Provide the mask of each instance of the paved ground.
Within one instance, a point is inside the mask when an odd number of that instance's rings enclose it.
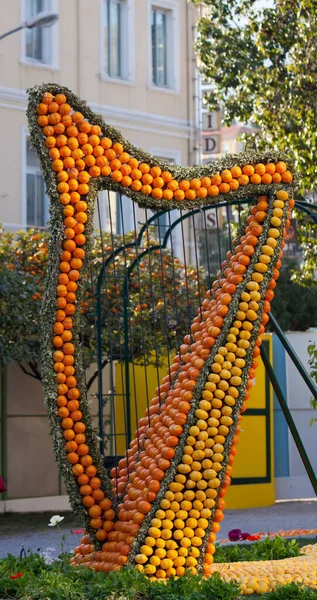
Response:
[[[71,513],[63,513],[64,519],[60,525],[61,534],[56,527],[47,527],[52,515],[51,513],[35,514],[14,514],[0,515],[0,557],[4,557],[8,553],[19,555],[23,546],[26,551],[44,551],[48,548],[54,548],[57,555],[61,550],[62,542],[66,551],[73,550],[79,542],[81,535],[71,531],[81,528],[81,524],[75,519]],[[282,529],[286,530],[293,529],[317,529],[317,500],[311,501],[306,500],[293,502],[279,502],[270,507],[242,510],[229,510],[225,512],[225,518],[218,538],[226,538],[230,529],[238,528],[251,534],[261,531],[272,532]],[[61,541],[61,535],[65,539]]]

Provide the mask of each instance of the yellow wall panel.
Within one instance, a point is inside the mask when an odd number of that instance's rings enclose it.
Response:
[[[238,478],[253,477],[266,477],[266,416],[250,416],[244,415],[241,427],[242,431],[239,436],[239,441],[237,447],[237,453],[233,468],[233,477]]]
[[[137,422],[144,414],[147,407],[155,395],[155,391],[162,379],[167,373],[167,361],[159,368],[152,366],[147,367],[146,372],[144,366],[129,364],[130,388],[130,403],[131,427],[132,439],[137,428]],[[126,397],[121,395],[123,390],[125,393],[125,372],[124,368],[117,364],[116,373],[116,389],[117,393],[116,400],[116,413],[115,417],[117,437],[117,454],[123,454],[126,448],[126,437],[123,435],[126,430]]]
[[[264,366],[260,357],[255,384],[252,389],[243,418],[241,425],[242,430],[237,447],[237,454],[233,468],[233,483],[230,487],[226,496],[226,507],[233,509],[260,506],[264,506],[274,503],[275,499],[274,491],[273,398],[272,390],[267,381]],[[133,438],[137,425],[137,418],[144,416],[144,412],[154,395],[159,382],[167,373],[167,362],[157,371],[155,367],[151,366],[146,369],[146,376],[144,367],[136,365],[129,368],[131,393],[130,398],[131,432]],[[126,430],[126,400],[122,393],[125,389],[124,368],[118,364],[116,370],[116,383],[117,395],[116,399],[115,431],[117,432],[116,453],[123,454],[126,447],[126,438],[124,434]],[[272,340],[270,335],[264,335],[266,350],[272,360]]]

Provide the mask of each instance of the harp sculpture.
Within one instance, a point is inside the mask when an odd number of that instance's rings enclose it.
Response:
[[[261,342],[281,265],[283,238],[293,205],[292,170],[286,158],[275,153],[241,153],[204,167],[180,167],[160,161],[133,146],[70,91],[55,84],[47,84],[29,91],[28,118],[31,140],[40,160],[50,199],[50,256],[42,314],[42,363],[43,383],[56,456],[74,510],[85,522],[86,534],[70,563],[108,572],[129,564],[152,577],[160,579],[183,575],[186,570],[208,573],[213,560],[214,544],[223,516],[224,496],[229,485],[241,421],[257,366]],[[211,288],[208,292],[166,375],[157,389],[129,447],[110,478],[104,468],[88,406],[79,336],[80,313],[78,309],[83,273],[88,262],[94,204],[98,192],[105,189],[120,192],[141,206],[159,210],[193,208],[252,196],[254,202]]]

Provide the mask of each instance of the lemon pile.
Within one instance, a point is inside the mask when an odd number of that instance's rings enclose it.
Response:
[[[241,591],[243,595],[260,594],[272,591],[278,586],[288,584],[292,582],[301,583],[312,588],[317,589],[317,544],[304,546],[301,550],[301,556],[279,560],[263,561],[247,561],[227,563],[215,563],[210,566],[210,574],[218,571],[220,575],[226,582],[234,579],[241,584]]]

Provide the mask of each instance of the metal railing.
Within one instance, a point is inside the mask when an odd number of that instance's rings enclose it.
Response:
[[[103,322],[102,299],[102,287],[107,278],[107,269],[115,260],[117,256],[125,253],[128,248],[136,248],[136,257],[126,270],[125,276],[121,278],[122,282],[121,292],[124,304],[123,324],[124,330],[124,340],[122,352],[124,367],[125,386],[123,392],[125,399],[125,411],[126,445],[130,443],[132,435],[131,426],[131,385],[129,371],[129,366],[131,359],[131,353],[129,343],[129,283],[135,268],[145,256],[149,257],[152,253],[166,249],[176,228],[188,219],[211,210],[217,210],[223,207],[228,209],[229,204],[224,202],[217,205],[207,206],[184,213],[180,212],[180,216],[166,227],[166,231],[158,243],[144,248],[143,243],[145,234],[150,226],[155,225],[159,218],[168,211],[155,214],[146,220],[142,225],[134,242],[130,242],[115,249],[104,261],[97,280],[95,292],[96,304],[97,346],[98,386],[99,423],[100,449],[104,456],[104,403],[105,395],[108,399],[110,394],[104,394],[102,375],[103,354],[102,341]],[[303,463],[314,490],[317,495],[317,478],[307,454],[276,376],[265,350],[261,347],[261,356],[266,370]],[[270,313],[270,321],[273,331],[278,337],[292,361],[313,395],[317,400],[317,388],[302,364],[274,317]],[[296,203],[296,208],[310,217],[314,223],[317,223],[317,216],[316,207],[302,201]],[[233,204],[240,209],[242,205],[248,205],[253,199],[244,199]],[[112,400],[114,403],[115,390],[113,372],[110,383]],[[219,236],[218,238],[218,252],[220,257]],[[230,242],[232,238],[229,222]],[[111,357],[117,361],[119,357]]]

